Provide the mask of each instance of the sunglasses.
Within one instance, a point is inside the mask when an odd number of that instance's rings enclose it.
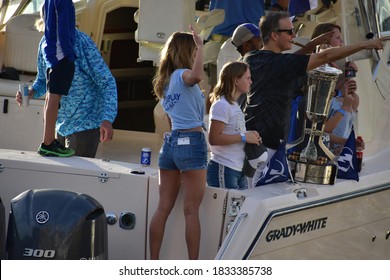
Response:
[[[293,28],[291,29],[278,29],[275,31],[280,32],[285,32],[289,35],[293,35],[295,32]]]

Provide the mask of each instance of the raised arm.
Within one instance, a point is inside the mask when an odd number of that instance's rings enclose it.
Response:
[[[312,54],[309,61],[307,69],[309,71],[314,69],[324,64],[344,58],[364,49],[370,50],[374,49],[378,50],[383,49],[384,45],[386,41],[390,40],[390,37],[386,37],[384,38],[376,38],[378,39],[364,41],[346,46],[330,48],[318,53]]]
[[[202,80],[203,74],[203,41],[201,37],[196,33],[194,29],[190,25],[190,29],[193,35],[194,41],[197,47],[193,66],[191,70],[185,71],[183,74],[183,79],[186,85],[192,86],[198,83]]]
[[[318,45],[324,44],[329,41],[334,31],[330,31],[325,33],[324,33],[312,39],[307,43],[304,45],[301,44],[297,42],[293,41],[291,42],[294,44],[301,47],[302,48],[298,50],[294,53],[297,54],[309,54],[313,53]]]

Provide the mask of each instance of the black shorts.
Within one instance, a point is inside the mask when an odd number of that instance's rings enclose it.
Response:
[[[72,81],[74,76],[75,66],[74,62],[69,60],[65,57],[58,62],[58,64],[51,68],[47,68],[47,88],[48,92],[61,95],[67,95],[71,86]]]

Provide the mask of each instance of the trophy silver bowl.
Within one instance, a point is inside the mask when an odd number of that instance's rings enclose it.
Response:
[[[314,123],[319,123],[325,121],[327,117],[329,110],[330,102],[332,98],[336,85],[338,78],[342,73],[342,71],[336,68],[328,66],[322,66],[308,72],[308,91],[306,113],[308,118]]]
[[[317,160],[317,149],[314,142],[314,137],[319,135],[319,145],[330,159],[333,160],[334,156],[324,144],[323,144],[321,136],[324,134],[325,122],[327,118],[330,106],[331,100],[333,96],[337,81],[342,71],[336,68],[325,65],[317,68],[308,73],[308,89],[306,107],[306,112],[307,118],[311,121],[312,125],[309,131],[305,130],[305,132],[309,133],[309,140],[306,147],[303,151],[301,157],[302,160]],[[318,130],[318,124],[322,123],[321,128]]]
[[[306,146],[300,154],[299,159],[294,159],[289,164],[294,166],[294,175],[296,181],[324,184],[334,184],[337,173],[337,165],[333,163],[335,156],[325,145],[321,139],[324,134],[325,124],[336,85],[339,77],[343,72],[336,68],[325,65],[308,72],[306,108],[306,113],[307,119],[311,121],[311,128],[304,128],[304,132],[299,139],[291,143],[288,148],[290,148],[300,143],[305,139],[304,134],[309,134],[309,139]],[[317,147],[315,144],[315,139],[318,139],[318,145],[329,159],[324,161],[322,157],[318,157]],[[306,126],[306,121],[303,125]]]

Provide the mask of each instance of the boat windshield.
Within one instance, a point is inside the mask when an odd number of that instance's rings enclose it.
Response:
[[[389,36],[390,34],[390,1],[388,0],[378,0],[377,3],[377,11],[379,27],[381,32],[382,36]]]
[[[15,15],[19,14],[34,13],[39,11],[40,4],[44,2],[44,0],[3,0],[5,1],[0,1],[2,2],[1,11],[1,23],[3,24],[7,23],[9,19]]]
[[[16,15],[23,14],[27,14],[38,13],[40,9],[41,5],[45,0],[0,0],[0,26],[4,26],[8,21],[12,17]],[[76,6],[83,2],[88,2],[88,0],[73,0]]]

